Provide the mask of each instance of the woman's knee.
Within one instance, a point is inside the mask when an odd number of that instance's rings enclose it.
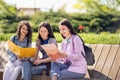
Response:
[[[23,67],[27,67],[25,66],[30,67],[31,67],[31,63],[29,61],[25,61],[24,63],[23,61]]]
[[[22,67],[21,66],[17,66],[14,70],[18,72],[21,72],[22,71]]]

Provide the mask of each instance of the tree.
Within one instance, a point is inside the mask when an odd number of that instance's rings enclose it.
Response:
[[[85,12],[110,12],[113,11],[111,12],[119,10],[120,4],[120,0],[78,0],[78,2],[73,6],[76,8]]]
[[[5,33],[7,33],[12,32],[12,33],[16,32],[18,22],[22,20],[29,20],[29,18],[30,17],[21,15],[22,13],[17,10],[15,6],[11,6],[7,4],[2,0],[0,0],[0,32]]]

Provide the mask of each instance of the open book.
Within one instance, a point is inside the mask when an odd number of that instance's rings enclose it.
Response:
[[[52,59],[63,58],[64,57],[61,53],[56,46],[57,45],[51,44],[48,44],[40,46],[44,49],[48,56],[52,58]]]
[[[34,57],[36,52],[36,48],[23,48],[18,46],[12,42],[13,41],[8,40],[8,48],[14,53],[19,56],[23,58],[23,57],[27,57],[25,58],[30,57]]]
[[[36,48],[23,48],[18,46],[12,42],[13,41],[8,40],[8,48],[17,55],[21,57],[34,57],[36,53]],[[53,59],[65,57],[62,55],[61,54],[57,47],[55,46],[57,45],[51,44],[45,44],[47,45],[42,45],[40,46],[44,49],[48,56],[52,58]]]

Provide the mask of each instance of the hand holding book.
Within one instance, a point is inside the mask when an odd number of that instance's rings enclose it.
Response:
[[[9,39],[8,44],[8,48],[18,56],[22,58],[24,57],[27,58],[34,57],[37,50],[36,48],[22,48],[18,46],[11,41]],[[45,44],[47,45],[42,45],[40,46],[44,49],[48,56],[52,58],[53,59],[62,58],[66,56],[59,50],[58,49],[56,46],[57,45],[51,44]]]
[[[65,57],[62,53],[56,46],[57,45],[51,44],[48,44],[40,46],[44,49],[48,56],[52,58],[53,59],[61,58]]]
[[[12,42],[13,41],[8,40],[8,48],[16,55],[20,58],[27,58],[34,57],[35,56],[36,48],[23,48],[18,46]]]

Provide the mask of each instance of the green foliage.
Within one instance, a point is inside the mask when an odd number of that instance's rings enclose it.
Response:
[[[47,12],[37,11],[35,14],[28,16],[23,15],[22,12],[18,11],[15,7],[7,5],[3,0],[0,0],[0,32],[3,33],[15,33],[17,28],[18,22],[22,20],[28,20],[30,23],[33,29],[33,32],[37,32],[38,30],[38,26],[41,22],[45,21],[50,23],[54,32],[58,32],[58,24],[61,20],[65,18],[69,19],[73,26],[75,30],[75,31],[79,32],[78,28],[80,25],[84,26],[83,30],[82,31],[87,33],[89,32],[100,33],[105,31],[113,33],[118,33],[118,29],[120,29],[120,11],[116,10],[118,9],[111,8],[105,4],[101,4],[101,0],[100,1],[96,0],[79,0],[79,3],[84,3],[85,8],[87,8],[86,13],[66,13],[65,10],[65,5],[59,9],[59,10],[55,12],[51,9]],[[115,0],[117,3],[119,6],[119,1]],[[110,3],[112,3],[111,1]],[[109,10],[106,10],[107,9]]]
[[[15,34],[10,33],[12,34],[0,34],[0,41],[6,41],[10,39],[10,37],[14,35]]]
[[[3,33],[12,33],[16,32],[17,28],[18,22],[22,20],[27,20],[30,18],[27,16],[22,16],[24,15],[20,16],[22,14],[19,12],[18,11],[14,6],[7,5],[3,0],[0,0],[0,31]]]
[[[108,31],[107,33],[105,32],[106,33],[96,34],[92,33],[86,34],[87,33],[79,34],[83,39],[85,42],[85,43],[92,44],[120,44],[120,40],[119,37],[120,39],[120,34],[110,34]]]
[[[108,32],[103,32],[99,34],[89,33],[81,33],[79,34],[85,42],[87,44],[120,44],[120,34],[112,34]],[[15,35],[13,34],[0,34],[0,41],[5,41],[9,40],[12,35]],[[60,33],[54,33],[56,39],[58,43],[62,41],[63,39]],[[38,33],[33,33],[32,37],[32,41],[35,42],[38,35]]]
[[[63,13],[60,12],[62,10],[57,11],[59,12],[53,12],[51,9],[49,12],[43,12],[39,11],[35,13],[35,14],[31,16],[31,20],[29,21],[33,24],[31,24],[33,28],[33,31],[36,32],[37,32],[38,26],[41,22],[46,21],[44,22],[49,22],[51,24],[53,31],[56,31],[54,32],[58,31],[58,27],[57,27],[60,20],[62,20],[64,18],[69,18],[69,15],[66,13],[65,12]],[[63,12],[63,9],[62,11]]]

